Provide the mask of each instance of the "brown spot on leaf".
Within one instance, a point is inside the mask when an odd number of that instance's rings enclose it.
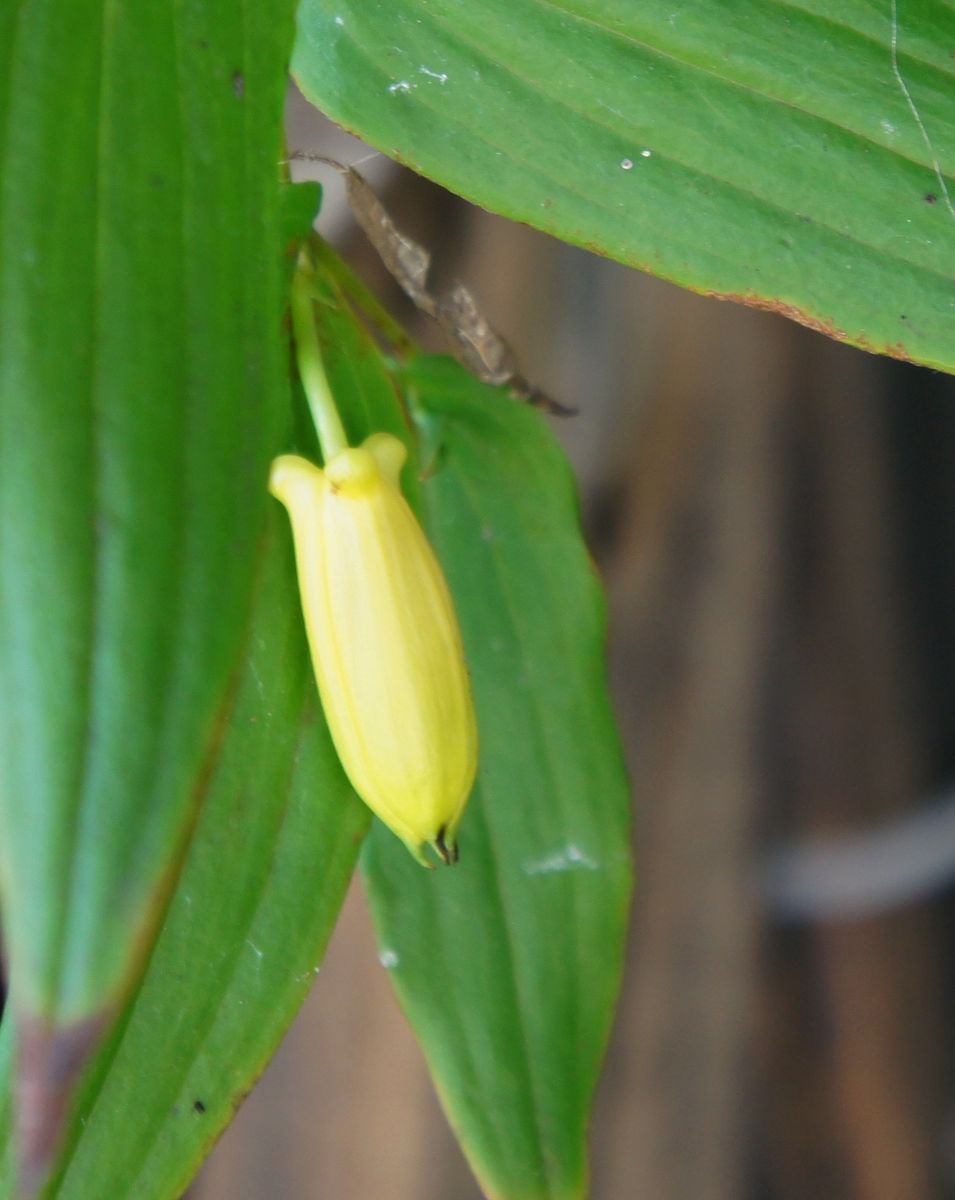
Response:
[[[77,1081],[107,1023],[108,1015],[104,1013],[84,1021],[58,1027],[41,1018],[22,1015],[18,1021],[17,1069],[15,1089],[17,1154],[19,1170],[18,1198],[29,1200],[39,1193],[55,1163],[64,1132]]]
[[[751,292],[725,293],[713,291],[702,291],[703,296],[730,301],[761,310],[776,313],[835,340],[849,343],[868,352],[887,356],[906,361],[914,361],[906,347],[900,342],[877,345],[863,335],[849,334],[829,319],[819,317],[792,304],[775,298],[761,296]]]
[[[925,194],[923,198],[926,203],[932,205],[938,202],[938,198],[937,194],[929,192]]]

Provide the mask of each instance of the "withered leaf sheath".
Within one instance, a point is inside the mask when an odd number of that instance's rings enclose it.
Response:
[[[287,508],[292,524],[301,597],[314,668],[325,713],[340,760],[358,795],[405,843],[416,859],[427,865],[423,847],[430,844],[446,863],[456,860],[456,831],[475,777],[477,753],[476,726],[459,627],[445,578],[421,527],[400,491],[399,476],[407,451],[394,436],[378,432],[358,447],[343,449],[323,469],[292,454],[274,460],[269,489]]]

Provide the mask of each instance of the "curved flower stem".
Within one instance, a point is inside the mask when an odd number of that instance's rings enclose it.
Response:
[[[290,304],[296,355],[300,376],[318,436],[324,461],[328,462],[348,446],[346,435],[333,397],[324,366],[314,318],[311,281],[314,267],[304,249],[300,254],[297,268],[292,282]]]

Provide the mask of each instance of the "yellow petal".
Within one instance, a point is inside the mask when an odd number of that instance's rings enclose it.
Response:
[[[297,456],[281,456],[273,465],[269,489],[288,509],[293,528],[300,590],[313,663],[323,705],[340,760],[358,794],[423,862],[423,846],[430,843],[447,862],[455,858],[455,836],[476,771],[476,727],[458,623],[444,577],[424,533],[400,491],[399,478],[406,448],[390,434],[375,434],[360,447],[347,449],[334,457],[324,471]]]

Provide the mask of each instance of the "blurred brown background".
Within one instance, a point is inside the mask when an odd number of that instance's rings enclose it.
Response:
[[[580,413],[555,425],[579,473],[587,536],[609,588],[612,615],[611,680],[632,771],[638,874],[627,977],[593,1124],[593,1196],[598,1200],[939,1200],[955,1195],[955,1102],[951,1013],[955,822],[944,796],[955,762],[955,380],[841,347],[780,318],[704,299],[476,210],[344,137],[292,98],[289,146],[360,163],[401,226],[434,251],[438,276],[465,280],[518,351],[526,376]],[[448,1131],[376,953],[360,893],[353,891],[312,995],[269,1070],[216,1151],[192,1194],[203,1200],[473,1200],[480,1196]],[[326,230],[390,306],[437,350],[347,217],[340,181],[326,170]]]

